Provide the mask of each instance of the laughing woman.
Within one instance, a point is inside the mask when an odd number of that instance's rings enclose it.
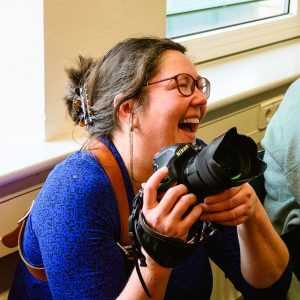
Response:
[[[11,299],[148,299],[140,282],[136,267],[124,255],[118,244],[121,232],[120,214],[113,188],[103,166],[93,153],[95,140],[105,144],[117,161],[125,184],[129,210],[132,210],[134,196],[143,184],[144,190],[143,214],[148,226],[159,233],[186,241],[190,229],[197,220],[219,223],[222,235],[205,244],[201,243],[181,265],[171,268],[161,266],[145,252],[147,267],[141,268],[142,276],[153,299],[210,299],[213,284],[209,258],[213,260],[224,272],[246,299],[284,299],[291,281],[291,271],[287,249],[273,228],[259,200],[250,185],[244,184],[205,198],[203,203],[197,204],[196,196],[188,192],[187,187],[181,184],[171,187],[158,203],[157,198],[157,186],[168,173],[167,167],[153,172],[153,157],[161,148],[176,143],[204,143],[196,138],[197,129],[206,112],[210,88],[210,82],[201,76],[185,53],[186,49],[181,45],[168,39],[150,38],[130,38],[119,43],[100,59],[79,58],[78,66],[67,70],[70,79],[65,100],[74,123],[84,123],[91,137],[82,150],[71,155],[56,166],[49,176],[34,204],[26,223],[22,244],[23,257],[32,265],[46,269],[46,282],[33,277],[23,262],[19,264],[10,294]]]

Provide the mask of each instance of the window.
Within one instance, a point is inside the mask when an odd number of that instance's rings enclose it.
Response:
[[[195,62],[200,62],[262,46],[289,39],[300,35],[299,4],[300,0],[203,0],[199,1],[195,0],[167,0],[167,22],[166,31],[167,37],[177,40],[186,45],[190,51]]]
[[[283,0],[213,0],[195,1],[197,0],[185,1],[171,0],[167,2],[167,37],[174,38],[204,32],[227,27],[255,21],[274,17],[289,14],[289,0]]]

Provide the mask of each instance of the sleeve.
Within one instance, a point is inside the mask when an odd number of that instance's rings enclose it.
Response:
[[[300,186],[299,182],[300,174],[300,136],[299,132],[300,124],[300,80],[296,80],[288,89],[276,113],[269,123],[262,144],[265,149],[265,155],[264,160],[268,163],[268,168],[265,174],[265,184],[267,192],[265,203],[265,207],[273,224],[286,244],[288,248],[293,261],[293,270],[299,280],[300,276],[300,269],[299,265],[300,257],[300,243],[299,239],[300,227]]]
[[[269,123],[264,137],[262,141],[262,145],[265,150],[264,161],[269,165],[265,173],[265,185],[267,193],[265,200],[265,207],[273,224],[278,232],[283,234],[295,229],[300,226],[300,186],[299,182],[300,172],[300,153],[299,149],[300,141],[300,136],[298,128],[300,128],[300,80],[298,80],[290,86],[283,99],[276,113]]]
[[[289,263],[282,275],[272,286],[262,289],[256,288],[250,285],[244,278],[241,272],[240,265],[240,251],[236,227],[221,227],[219,231],[207,244],[207,250],[211,259],[223,270],[226,278],[230,279],[236,289],[241,292],[245,300],[263,300],[268,299],[277,300],[281,300],[285,299],[286,294],[289,288],[291,279],[291,264]]]
[[[284,170],[289,187],[290,190],[299,206],[300,204],[300,186],[299,182],[300,174],[300,136],[299,132],[300,124],[300,79],[292,84],[288,90],[283,100],[282,104],[282,113],[277,117],[281,119],[283,130],[283,135],[285,138],[285,142],[284,149],[285,147],[284,166]]]
[[[296,201],[300,204],[300,186],[299,182],[300,172],[300,153],[299,149],[300,141],[300,136],[299,132],[300,124],[300,79],[292,84],[287,91],[276,113],[270,122],[267,128],[266,133],[262,141],[262,144],[270,158],[270,167],[272,164],[272,158],[281,168],[281,172],[283,172],[287,184],[290,191],[293,195]]]
[[[34,208],[32,222],[40,247],[42,258],[47,275],[49,286],[54,299],[115,299],[125,286],[128,277],[126,263],[116,243],[120,233],[118,206],[108,179],[100,165],[87,163],[74,160],[66,166],[58,168],[54,174],[49,178]]]

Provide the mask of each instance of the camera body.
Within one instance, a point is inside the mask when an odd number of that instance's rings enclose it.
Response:
[[[194,158],[201,150],[201,146],[190,144],[192,143],[177,143],[162,149],[154,156],[154,160],[153,165],[155,170],[165,166],[169,168],[169,174],[163,180],[159,185],[158,189],[158,193],[163,193],[172,186],[181,183],[186,184],[184,173],[185,168],[188,164],[188,162]]]
[[[161,149],[154,157],[153,165],[155,170],[165,166],[169,168],[169,173],[158,186],[158,194],[164,192],[172,186],[181,183],[186,185],[189,191],[195,194],[200,201],[205,197],[225,190],[233,186],[237,186],[249,181],[263,174],[266,168],[266,164],[257,157],[257,147],[254,141],[247,136],[238,134],[236,128],[234,127],[229,130],[214,140],[208,145],[200,146],[189,143],[178,143]]]

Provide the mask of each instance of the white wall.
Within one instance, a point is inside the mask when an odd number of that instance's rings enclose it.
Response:
[[[0,50],[1,59],[0,86],[1,119],[2,125],[0,131],[0,138],[4,147],[4,143],[9,144],[8,139],[13,136],[14,139],[22,137],[27,138],[30,136],[38,138],[42,138],[43,132],[44,108],[44,86],[43,23],[43,5],[42,1],[36,0],[32,0],[29,6],[27,1],[19,0],[10,0],[8,1],[0,1],[0,41],[1,45]],[[0,170],[2,167],[0,162]]]
[[[50,140],[60,135],[66,136],[72,132],[72,122],[67,118],[65,105],[64,107],[62,99],[64,95],[66,80],[64,68],[68,66],[73,65],[74,61],[79,54],[100,57],[118,41],[128,37],[136,36],[153,35],[162,37],[165,36],[166,12],[166,6],[165,1],[159,0],[125,0],[112,0],[108,1],[100,0],[63,0],[44,0],[45,64],[45,91],[46,123],[46,139]]]

